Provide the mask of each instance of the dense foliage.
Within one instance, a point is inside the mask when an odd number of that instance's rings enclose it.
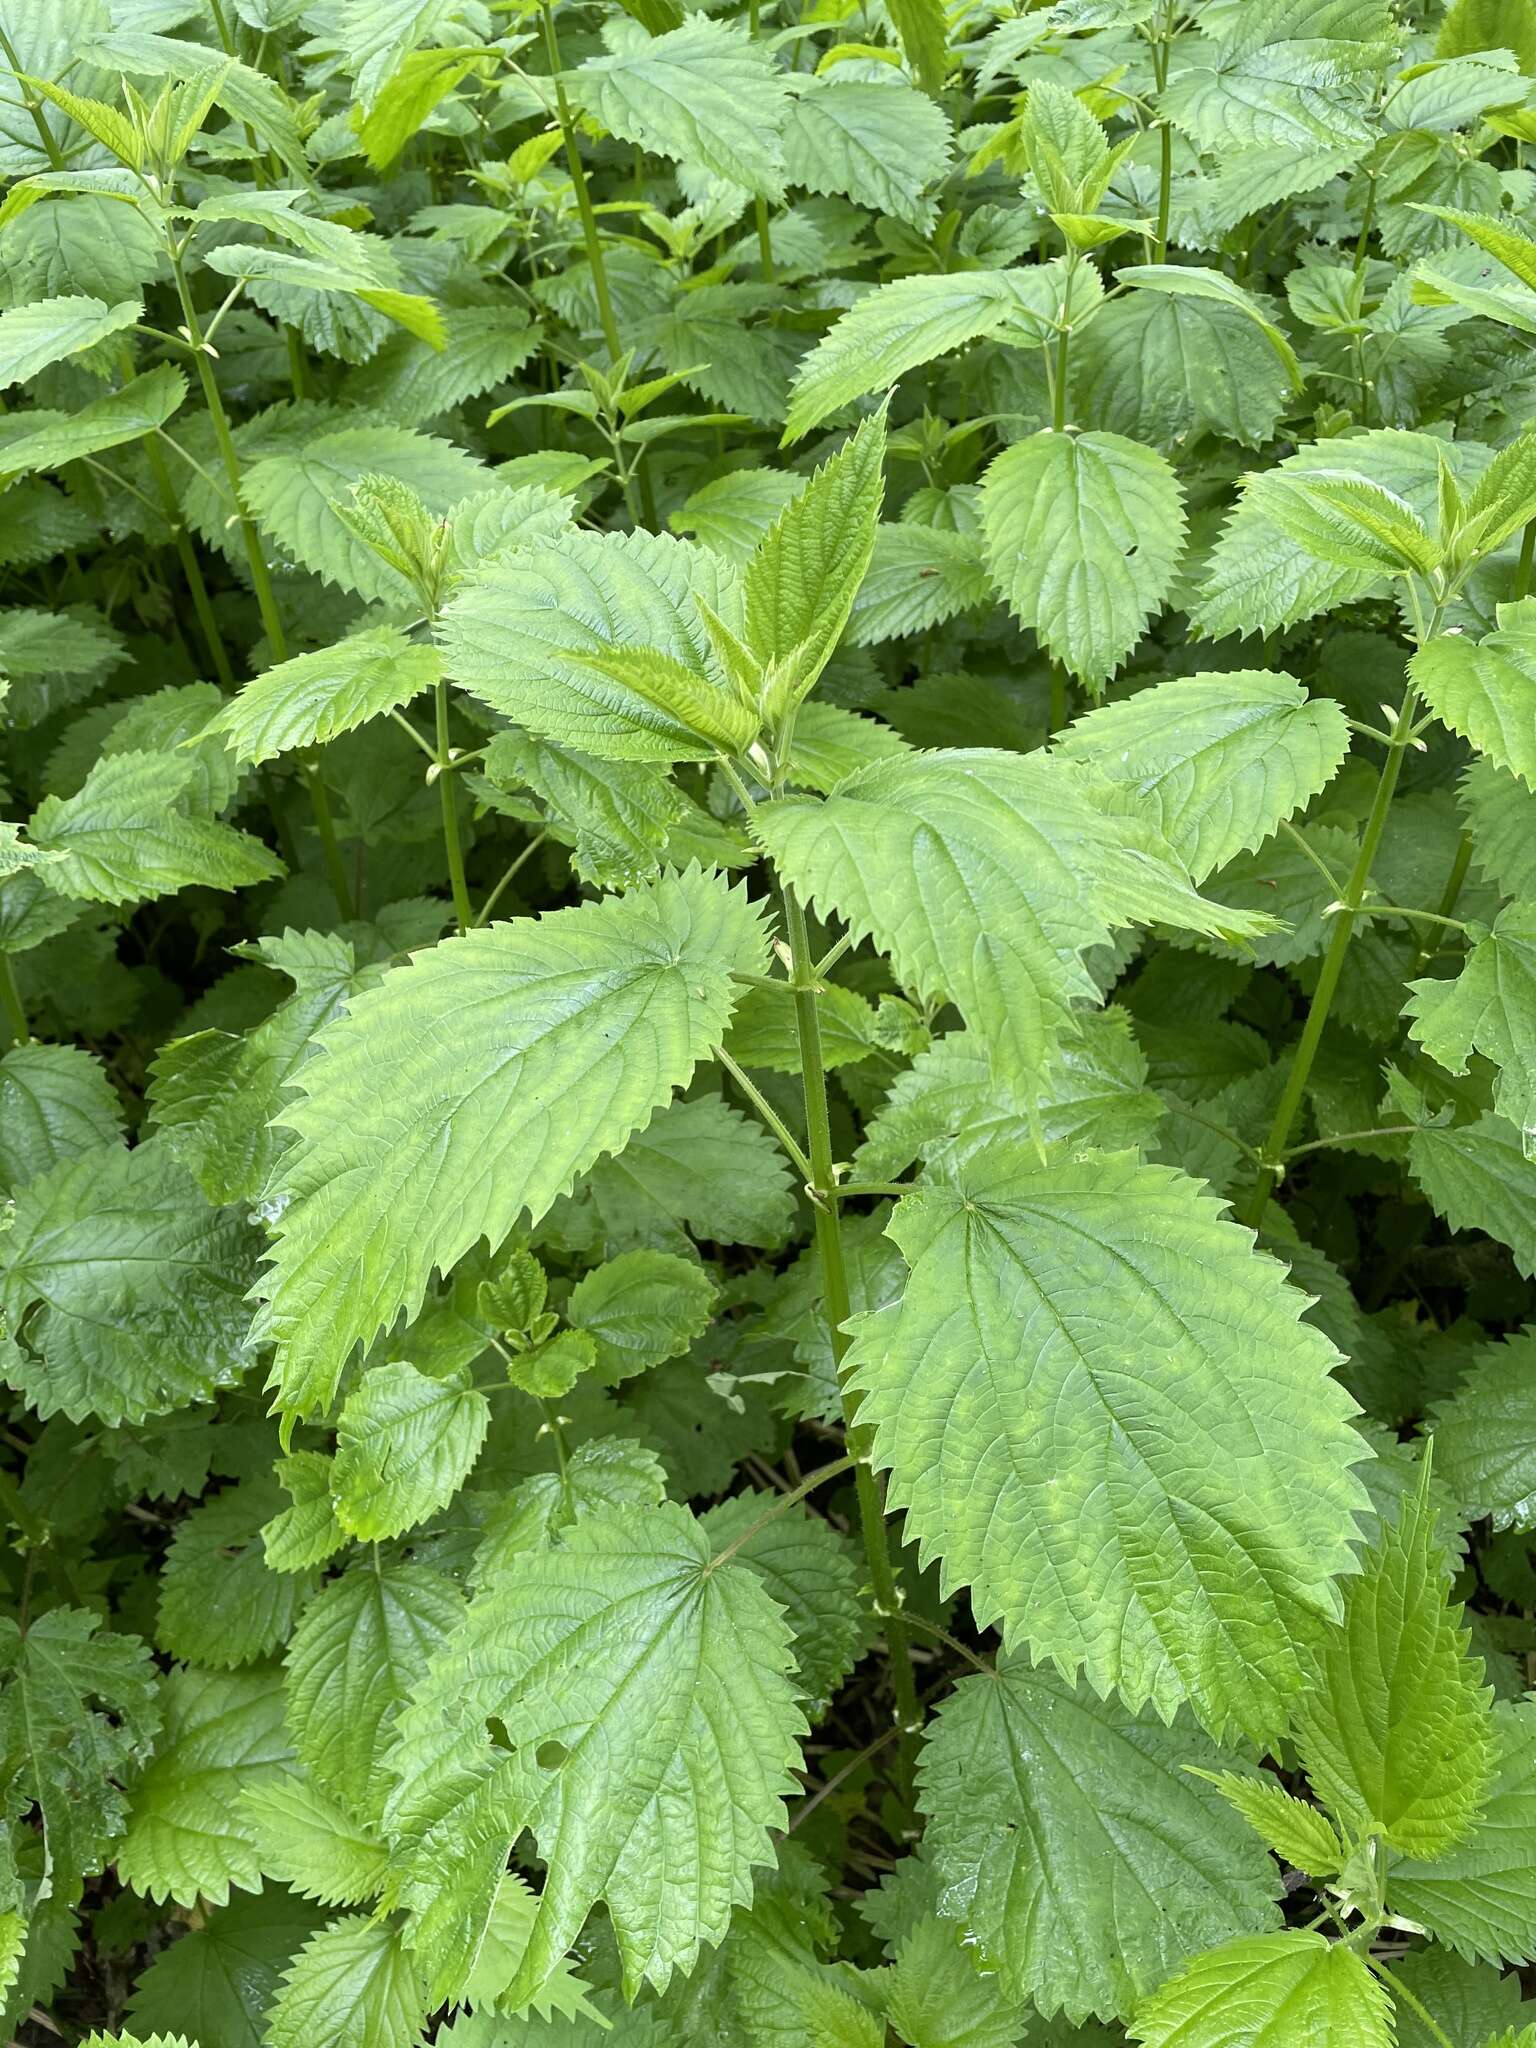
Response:
[[[7,740],[0,852],[0,1520],[0,1984],[7,2039],[235,2048],[1428,2048],[1532,2048],[1520,1973],[1536,1954],[1536,464],[1536,0],[769,0],[686,15],[669,0],[0,0],[0,652]]]

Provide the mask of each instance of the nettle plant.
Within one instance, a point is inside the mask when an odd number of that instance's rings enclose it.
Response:
[[[8,824],[0,829],[0,1378],[9,1390],[0,1467],[0,1973],[7,2039],[237,2048],[1095,2048],[1533,2048],[1519,1972],[1536,1950],[1536,431],[1536,7],[1531,0],[1071,0],[1045,7],[831,0],[683,14],[676,0],[0,0],[0,553]]]

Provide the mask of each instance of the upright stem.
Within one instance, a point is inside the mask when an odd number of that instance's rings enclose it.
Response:
[[[1075,274],[1080,259],[1076,250],[1069,245],[1066,258],[1064,301],[1056,348],[1055,368],[1052,389],[1053,411],[1053,427],[1056,432],[1064,432],[1068,419],[1072,299]]]
[[[837,1373],[848,1449],[855,1459],[855,1479],[862,1536],[875,1603],[887,1640],[899,1723],[904,1732],[917,1732],[922,1721],[910,1651],[910,1643],[888,1539],[882,1490],[872,1467],[872,1430],[858,1421],[859,1398],[842,1377],[850,1340],[843,1328],[851,1313],[847,1267],[838,1211],[831,1131],[816,993],[811,978],[813,962],[804,912],[792,888],[783,886],[786,929],[793,961],[794,995],[812,1179],[815,1238],[823,1283],[824,1309]]]
[[[771,243],[768,211],[765,199],[759,194],[754,201],[755,220],[760,256],[760,266],[765,283],[776,282],[776,272]],[[749,32],[752,40],[756,41],[759,32],[760,0],[749,0]]]
[[[1153,260],[1160,264],[1166,262],[1169,233],[1173,168],[1173,133],[1171,124],[1159,106],[1160,160],[1158,205]],[[1166,87],[1173,25],[1173,9],[1172,5],[1165,11],[1160,34],[1153,40],[1152,51],[1155,89],[1160,98]]]
[[[11,954],[0,949],[0,1004],[15,1042],[24,1045],[30,1042],[31,1035],[25,1010],[15,976]]]
[[[1387,752],[1355,864],[1346,883],[1335,924],[1277,1110],[1262,1150],[1262,1164],[1254,1185],[1238,1213],[1240,1221],[1257,1230],[1279,1178],[1292,1129],[1299,1113],[1369,884],[1418,708],[1417,690],[1410,681],[1390,733]],[[1422,643],[1436,633],[1444,606],[1439,605]]]
[[[1527,522],[1524,529],[1521,548],[1517,566],[1513,595],[1517,601],[1529,595],[1532,577],[1533,557],[1536,557],[1536,519]]]
[[[602,329],[612,360],[617,362],[622,352],[610,294],[600,237],[580,155],[578,138],[563,83],[563,68],[550,0],[545,0],[541,10],[560,130],[583,231],[584,244],[592,273]]]
[[[275,662],[288,659],[288,646],[260,534],[244,508],[239,459],[180,254],[174,243],[167,237],[167,251],[189,341],[193,349],[203,394],[236,510],[242,541],[264,630]],[[351,893],[323,781],[313,764],[306,764],[302,772],[309,792],[326,872],[342,919],[351,919],[353,912]]]
[[[437,777],[441,794],[443,831],[456,918],[461,933],[470,929],[474,916],[466,882],[455,797],[454,779],[449,740],[447,683],[440,679],[436,686],[436,707]]]
[[[276,662],[288,658],[287,643],[260,534],[244,509],[239,461],[231,429],[204,342],[201,326],[178,250],[170,246],[170,261],[189,341],[193,350],[203,394],[232,496],[261,619]]]

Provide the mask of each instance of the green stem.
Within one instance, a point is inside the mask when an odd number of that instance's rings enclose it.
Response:
[[[1167,261],[1173,170],[1173,133],[1171,123],[1159,108],[1158,120],[1160,133],[1159,195],[1153,260],[1160,264]],[[1166,11],[1161,26],[1161,33],[1153,40],[1152,51],[1155,91],[1160,97],[1166,88],[1173,24],[1174,7],[1170,6]]]
[[[1523,533],[1521,549],[1517,565],[1513,594],[1516,602],[1529,594],[1532,577],[1533,558],[1536,558],[1536,518],[1526,523]]]
[[[622,353],[597,224],[581,158],[578,139],[563,83],[563,68],[550,0],[545,0],[541,10],[559,124],[582,227],[584,243],[592,274],[603,332],[612,360],[616,363]]]
[[[0,1003],[16,1044],[30,1043],[31,1037],[25,1010],[15,976],[12,958],[8,952],[0,951]]]
[[[469,930],[473,922],[473,910],[466,881],[455,797],[454,775],[449,740],[447,683],[439,679],[435,691],[437,777],[441,794],[443,832],[455,912],[460,933]]]
[[[1411,1123],[1353,1131],[1312,1141],[1289,1149],[1286,1155],[1287,1162],[1318,1151],[1391,1136],[1406,1135],[1419,1127]]]
[[[261,537],[243,505],[240,465],[231,428],[207,351],[199,319],[178,248],[167,236],[166,248],[187,334],[194,351],[202,391],[233,500],[261,620],[275,663],[288,659],[288,646]],[[311,765],[303,770],[310,797],[325,870],[342,919],[351,920],[353,913],[352,898],[323,781]]]
[[[931,1637],[942,1644],[984,1676],[996,1677],[995,1667],[987,1660],[971,1650],[949,1632],[922,1617],[908,1611],[906,1617],[907,1625]]]
[[[1363,212],[1361,229],[1357,241],[1354,257],[1354,272],[1357,277],[1362,274],[1368,257],[1369,241],[1373,226],[1377,192],[1377,174],[1373,172],[1368,175],[1368,184],[1366,202]]]
[[[886,1634],[898,1722],[904,1734],[915,1734],[922,1725],[902,1602],[889,1545],[882,1490],[872,1467],[873,1431],[858,1421],[859,1397],[842,1376],[850,1339],[843,1328],[852,1313],[847,1268],[836,1199],[831,1130],[816,992],[807,979],[812,959],[805,914],[792,887],[783,885],[785,922],[795,973],[797,1025],[813,1191],[814,1229],[823,1285],[823,1309],[837,1373],[847,1445],[854,1458],[861,1531],[876,1610]]]
[[[1440,925],[1454,925],[1452,916],[1472,860],[1474,848],[1470,834],[1463,832],[1459,839],[1457,851],[1436,912],[1431,915],[1431,921]],[[1421,945],[1406,980],[1413,981],[1421,975],[1438,949],[1432,939]]]
[[[755,220],[763,280],[768,283],[776,282],[776,271],[771,243],[768,209],[764,198],[759,194],[754,201]],[[756,42],[759,32],[760,0],[749,0],[749,36]]]
[[[1448,2035],[1438,2024],[1417,1996],[1380,1960],[1368,1954],[1364,1958],[1368,1966],[1415,2015],[1441,2048],[1455,2048],[1455,2044]]]
[[[546,842],[549,836],[548,831],[540,831],[520,853],[515,857],[485,900],[472,922],[475,927],[483,926],[488,920],[494,906],[522,868]]]
[[[1257,1229],[1280,1176],[1292,1129],[1299,1113],[1368,888],[1418,706],[1417,689],[1409,683],[1396,718],[1357,859],[1343,892],[1342,902],[1284,1088],[1262,1152],[1263,1164],[1238,1219],[1252,1229]],[[1440,604],[1427,631],[1419,636],[1421,646],[1437,632],[1444,604]]]
[[[752,1523],[723,1550],[716,1554],[706,1570],[711,1571],[727,1561],[743,1547],[750,1538],[802,1501],[825,1482],[854,1468],[856,1463],[852,1456],[846,1456],[819,1468],[792,1491],[777,1496],[772,1507]]]
[[[275,661],[280,662],[288,658],[288,647],[260,534],[242,505],[240,464],[229,422],[206,349],[199,319],[178,250],[168,239],[167,250],[189,340],[193,348],[203,394],[215,434],[215,439],[235,504],[243,544],[263,626]]]
[[[1069,686],[1065,670],[1059,662],[1051,662],[1049,674],[1049,702],[1047,736],[1048,740],[1063,729],[1070,721],[1070,709]]]
[[[328,795],[318,768],[307,762],[302,771],[310,799],[321,848],[323,865],[342,919],[349,922],[353,916],[352,895],[338,841]]]
[[[814,1178],[814,1170],[810,1160],[771,1104],[736,1061],[721,1046],[715,1057],[746,1095],[780,1143],[805,1184],[809,1186]]]
[[[1056,432],[1063,432],[1067,424],[1067,411],[1070,345],[1071,334],[1070,319],[1063,321],[1058,333],[1053,391],[1053,427]],[[1070,265],[1067,276],[1067,311],[1069,315],[1072,272]]]
[[[66,168],[66,159],[57,139],[48,125],[38,102],[30,96],[28,88],[21,83],[23,70],[13,43],[4,29],[0,27],[0,49],[16,78],[25,106],[31,117],[52,169],[57,172]]]

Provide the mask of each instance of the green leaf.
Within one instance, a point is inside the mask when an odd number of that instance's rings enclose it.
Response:
[[[565,1313],[573,1328],[592,1337],[596,1348],[596,1364],[604,1384],[614,1384],[686,1351],[709,1325],[716,1297],[714,1282],[696,1262],[662,1251],[637,1250],[625,1253],[585,1274],[572,1291]]]
[[[571,867],[578,876],[601,889],[625,888],[657,874],[672,829],[687,813],[686,800],[659,763],[608,761],[519,732],[507,731],[495,735],[484,759],[487,776],[502,789],[529,788],[539,800],[547,828],[570,848]]]
[[[63,674],[92,676],[115,666],[122,657],[122,640],[96,612],[83,607],[50,611],[17,606],[0,613],[0,668],[13,679]]]
[[[795,1217],[789,1171],[775,1142],[758,1122],[750,1121],[714,1096],[675,1101],[662,1111],[617,1154],[601,1160],[584,1178],[581,1197],[610,1248],[649,1243],[686,1251],[689,1233],[700,1240],[769,1247],[783,1243]]]
[[[924,1837],[946,1912],[960,1919],[1013,2000],[1032,2002],[1045,2015],[1122,2017],[1185,1959],[1234,1936],[1273,1927],[1279,1877],[1263,1846],[1191,1767],[1214,1768],[1220,1752],[1187,1722],[1168,1729],[1149,1709],[1139,1715],[1014,1658],[993,1677],[967,1677],[937,1712],[920,1766],[920,1803],[928,1818]]]
[[[668,535],[573,533],[537,543],[491,563],[479,581],[459,595],[445,612],[439,631],[448,673],[474,696],[541,737],[606,759],[663,761],[712,758],[718,742],[659,703],[643,669],[623,659],[643,649],[686,673],[697,700],[678,704],[684,713],[715,706],[715,717],[740,716],[737,701],[712,654],[707,630],[693,599],[700,599],[739,633],[742,603],[737,573],[717,557]]]
[[[1473,847],[1473,861],[1479,872],[1497,886],[1502,895],[1536,896],[1536,793],[1521,784],[1512,774],[1485,759],[1474,762],[1461,780],[1458,796]]]
[[[1172,469],[1157,452],[1113,434],[1066,434],[1046,430],[1004,451],[988,469],[982,488],[982,513],[991,578],[1018,617],[1071,672],[1092,687],[1105,680],[1132,649],[1164,597],[1182,551],[1185,529],[1182,495]]]
[[[0,1310],[11,1335],[0,1347],[0,1371],[44,1417],[61,1411],[75,1421],[93,1413],[110,1426],[142,1420],[206,1397],[239,1377],[251,1362],[244,1300],[259,1242],[243,1214],[210,1208],[187,1173],[156,1140],[129,1150],[114,1142],[54,1167],[25,1186],[17,1197],[9,1231],[0,1234]]]
[[[1304,808],[1333,779],[1349,748],[1348,728],[1341,708],[1330,698],[1311,699],[1289,677],[1243,670],[1171,679],[1081,717],[1054,745],[1057,752],[1090,768],[1097,777],[1123,787],[1156,822],[1164,837],[1198,882],[1243,851],[1254,851],[1286,817]]]
[[[61,856],[44,871],[50,888],[63,895],[116,904],[162,895],[192,885],[231,890],[270,880],[282,873],[282,864],[259,840],[228,825],[192,813],[185,807],[198,774],[198,764],[191,756],[130,751],[100,758],[75,796],[46,796],[28,827],[37,846]]]
[[[367,601],[411,603],[408,585],[352,529],[337,508],[349,505],[353,486],[364,476],[376,474],[396,479],[414,490],[430,515],[441,517],[485,486],[485,471],[475,458],[449,443],[396,426],[341,427],[252,462],[243,472],[242,495],[259,528],[294,562]]]
[[[1536,789],[1536,598],[1498,606],[1498,629],[1476,642],[1452,633],[1434,638],[1411,658],[1409,673],[1434,714],[1496,765],[1520,777],[1529,788]]]
[[[1309,1931],[1289,1929],[1281,1933],[1240,1939],[1196,1958],[1139,2008],[1131,2025],[1131,2039],[1145,2048],[1318,2048],[1392,2048],[1394,2034],[1390,1994],[1353,1950]],[[1234,2018],[1240,2014],[1241,2036],[1233,2033]]]
[[[953,135],[947,117],[926,93],[914,90],[893,76],[889,82],[850,79],[834,74],[803,79],[789,105],[782,141],[788,182],[811,192],[842,195],[857,204],[904,221],[922,233],[931,230],[937,209],[930,189],[944,177],[950,162]],[[923,0],[907,0],[918,9]]]
[[[385,1780],[381,1760],[402,1702],[426,1672],[432,1657],[447,1640],[463,1613],[463,1598],[449,1579],[424,1564],[385,1561],[377,1570],[364,1561],[327,1586],[303,1611],[285,1657],[288,1724],[297,1753],[319,1787],[358,1819],[374,1822],[380,1815]]]
[[[1491,1764],[1492,1738],[1480,1663],[1466,1656],[1468,1637],[1460,1628],[1461,1610],[1448,1601],[1447,1566],[1428,1493],[1429,1458],[1425,1455],[1417,1487],[1344,1590],[1342,1627],[1321,1637],[1308,1661],[1309,1682],[1292,1719],[1298,1750],[1313,1787],[1352,1838],[1375,1832],[1392,1849],[1431,1860],[1467,1836],[1478,1809]]]
[[[365,154],[376,171],[387,171],[440,102],[453,92],[480,60],[455,50],[423,49],[410,52],[384,84],[361,121],[357,132]]]
[[[1274,1853],[1315,1880],[1337,1875],[1345,1863],[1347,1851],[1333,1824],[1322,1811],[1285,1791],[1277,1781],[1263,1774],[1257,1776],[1226,1771],[1205,1774],[1230,1805]]]
[[[1247,481],[1247,495],[1260,498],[1264,515],[1320,563],[1364,574],[1429,574],[1440,564],[1441,552],[1412,506],[1386,487],[1343,469],[1256,472]]]
[[[506,1843],[528,1827],[547,1866],[539,1911],[508,2000],[529,1996],[556,1967],[597,1901],[606,1901],[629,1998],[644,1980],[660,1986],[725,1934],[732,1906],[749,1900],[752,1868],[770,1859],[768,1828],[781,1824],[803,1722],[793,1700],[789,1633],[777,1607],[748,1568],[712,1560],[707,1535],[683,1507],[586,1515],[569,1530],[561,1547],[524,1559],[475,1601],[464,1626],[440,1657],[393,1753],[401,1781],[390,1825],[406,1889],[437,1885],[433,1818],[441,1810],[434,1787],[453,1767],[491,1794]]]
[[[1502,911],[1488,935],[1475,943],[1454,980],[1419,980],[1408,984],[1411,994],[1405,1008],[1412,1033],[1431,1058],[1455,1073],[1463,1073],[1474,1050],[1486,1056],[1500,1071],[1494,1090],[1494,1109],[1518,1129],[1527,1158],[1536,1159],[1536,904],[1516,904]]]
[[[1348,1422],[1352,1404],[1329,1375],[1338,1354],[1301,1313],[1305,1302],[1193,1181],[1125,1158],[1041,1166],[1026,1145],[995,1140],[957,1166],[952,1180],[902,1198],[889,1228],[913,1271],[900,1305],[861,1319],[849,1368],[876,1436],[876,1454],[925,1562],[940,1557],[945,1588],[969,1584],[978,1623],[1000,1620],[1010,1643],[1168,1715],[1185,1698],[1215,1731],[1232,1722],[1258,1736],[1283,1724],[1302,1681],[1297,1638],[1339,1608],[1334,1578],[1351,1565],[1347,1531],[1365,1496],[1351,1470],[1366,1449]]]
[[[38,1905],[56,1891],[69,1903],[78,1895],[80,1878],[98,1871],[124,1821],[122,1788],[147,1753],[160,1723],[159,1682],[147,1649],[137,1638],[101,1630],[99,1616],[71,1607],[56,1607],[21,1628],[11,1616],[0,1617],[0,1809],[17,1846],[35,1829],[41,1838],[42,1874]]]
[[[1488,1516],[1496,1529],[1536,1527],[1536,1332],[1527,1328],[1497,1344],[1480,1347],[1456,1392],[1436,1410],[1433,1419],[1436,1478],[1446,1486],[1467,1523]]]
[[[590,59],[565,77],[570,98],[612,134],[658,155],[693,166],[772,200],[782,193],[785,172],[781,138],[788,88],[765,45],[752,41],[744,27],[695,14],[675,29],[625,48],[620,54]]]
[[[764,709],[771,720],[792,712],[811,690],[842,636],[873,551],[884,486],[886,419],[883,410],[865,423],[784,509],[759,545],[745,571],[743,638],[765,671]]]
[[[1528,431],[1497,452],[1466,501],[1463,515],[1466,532],[1475,538],[1475,551],[1479,554],[1491,553],[1536,516],[1536,435]]]
[[[1499,2035],[1504,2048],[1532,2048],[1532,2044],[1517,2041],[1515,2031],[1523,2009],[1518,1976],[1502,1977],[1495,1968],[1470,1964],[1444,1949],[1428,1947],[1393,1961],[1392,1972],[1399,1983],[1405,1984],[1453,2041],[1463,2040],[1493,2048],[1493,2036]],[[1419,2015],[1399,2000],[1397,2010],[1398,2048],[1441,2048]]]
[[[443,346],[437,350],[407,332],[394,336],[349,380],[348,393],[358,405],[377,410],[405,427],[417,427],[510,380],[536,350],[541,335],[515,304],[442,308]]]
[[[126,1832],[114,1855],[121,1881],[154,1900],[170,1898],[190,1907],[201,1897],[222,1906],[232,1885],[250,1891],[260,1886],[260,1866],[240,1802],[243,1790],[286,1776],[292,1755],[282,1729],[282,1688],[277,1672],[215,1673],[182,1668],[165,1681],[166,1726],[152,1760],[135,1785]]]
[[[1035,1090],[1047,1054],[1069,1025],[1073,1003],[1097,998],[1081,954],[1107,941],[1114,925],[1161,918],[1215,928],[1228,914],[1196,897],[1156,833],[1138,820],[1109,817],[1095,805],[1088,779],[1071,764],[981,750],[898,757],[852,775],[822,804],[783,802],[758,808],[753,825],[786,878],[807,898],[843,917],[857,937],[871,936],[891,956],[902,985],[932,998],[948,997],[987,1044],[996,1068],[1026,1095]]]
[[[1399,1860],[1390,1867],[1387,1880],[1388,1911],[1410,1917],[1467,1959],[1524,1963],[1536,1956],[1536,1725],[1536,1701],[1497,1702],[1490,1711],[1495,1735],[1494,1773],[1479,1821],[1464,1841],[1431,1861]]]
[[[1170,450],[1212,435],[1258,449],[1273,437],[1290,392],[1286,369],[1261,331],[1240,309],[1218,302],[1140,293],[1108,302],[1072,343],[1072,408],[1087,426],[1105,429]]]
[[[263,1524],[261,1533],[266,1563],[273,1572],[303,1572],[326,1562],[347,1544],[347,1533],[336,1519],[331,1496],[333,1463],[331,1456],[313,1451],[298,1451],[276,1461],[273,1471],[293,1501]]]
[[[98,1058],[80,1047],[34,1043],[13,1046],[0,1060],[0,1191],[11,1192],[53,1168],[121,1138],[124,1116],[121,1101]]]
[[[722,880],[690,870],[609,900],[452,938],[391,972],[321,1036],[322,1052],[299,1073],[301,1099],[283,1112],[299,1139],[278,1170],[285,1197],[256,1333],[281,1347],[273,1381],[283,1407],[305,1413],[328,1405],[351,1349],[420,1307],[433,1268],[445,1272],[482,1236],[496,1249],[522,1213],[537,1221],[578,1174],[641,1128],[719,1042],[730,1015],[733,971],[761,970],[765,942],[757,913]]]
[[[255,1897],[238,1896],[225,1907],[206,1913],[203,1924],[162,1949],[137,1980],[130,1998],[129,2017],[139,2028],[189,2027],[193,2041],[217,2040],[223,2048],[263,2048],[259,2019],[280,1985],[282,1966],[316,1928],[318,1914],[274,1885]]]
[[[272,1121],[290,1097],[294,1077],[311,1052],[316,1031],[339,1014],[347,999],[376,975],[357,968],[351,943],[322,933],[290,934],[281,943],[259,942],[264,962],[292,976],[296,993],[242,1037],[213,1028],[167,1042],[151,1065],[150,1107],[154,1128],[165,1133],[167,1146],[195,1178],[210,1202],[256,1200],[283,1148],[283,1137]]]
[[[1201,595],[1191,611],[1191,621],[1201,635],[1214,638],[1228,634],[1268,633],[1383,589],[1380,572],[1321,561],[1301,549],[1273,515],[1270,495],[1290,478],[1338,467],[1339,443],[1325,441],[1303,447],[1265,475],[1281,482],[1257,484],[1244,492],[1208,559]],[[1396,430],[1376,430],[1351,436],[1347,444],[1349,474],[1381,486],[1406,503],[1425,524],[1435,517],[1443,458],[1460,482],[1475,476],[1480,465],[1476,453],[1429,435]]]
[[[535,1474],[490,1506],[484,1538],[476,1551],[470,1580],[477,1589],[504,1577],[520,1554],[555,1546],[564,1530],[582,1516],[606,1508],[657,1507],[666,1493],[666,1473],[654,1452],[625,1439],[601,1438],[582,1443],[569,1455],[564,1472]]]
[[[895,0],[887,9],[909,67],[924,91],[936,96],[943,90],[947,69],[947,15],[939,0]]]
[[[824,1520],[807,1513],[774,1513],[769,1496],[749,1490],[707,1511],[700,1519],[718,1558],[728,1556],[754,1572],[783,1611],[791,1630],[798,1682],[810,1716],[821,1715],[869,1642],[872,1625],[862,1599],[862,1573],[848,1542]]]
[[[1124,266],[1116,272],[1117,282],[1174,297],[1219,303],[1242,314],[1267,340],[1293,391],[1301,392],[1304,382],[1300,364],[1286,336],[1253,295],[1217,269],[1196,265],[1149,264]]]
[[[165,364],[134,378],[120,389],[69,413],[38,408],[10,413],[0,423],[0,484],[36,471],[56,468],[132,441],[161,426],[178,408],[187,392],[186,378],[172,366]]]
[[[315,652],[297,656],[268,670],[247,685],[208,724],[205,731],[229,734],[237,760],[258,763],[325,742],[405,704],[439,680],[442,661],[434,648],[413,642],[395,626],[367,627]]]
[[[872,645],[898,636],[921,633],[944,623],[960,612],[992,603],[980,535],[888,521],[878,526],[870,566],[854,603],[847,638],[855,646]]]
[[[1427,1127],[1416,1130],[1409,1142],[1409,1167],[1435,1210],[1454,1230],[1481,1231],[1508,1247],[1520,1272],[1536,1276],[1536,1187],[1519,1132],[1503,1118],[1487,1113],[1470,1124],[1452,1128]]]
[[[218,2040],[226,2048],[263,2048],[259,2026],[261,2014],[280,1984],[282,1966],[318,1925],[318,1914],[274,1885],[255,1897],[238,1896],[225,1907],[206,1913],[202,1927],[188,1931],[161,1951],[139,1977],[130,1997],[129,2017],[138,2028],[190,2027],[192,2041]]]
[[[314,1574],[280,1574],[268,1569],[261,1530],[281,1503],[276,1483],[266,1474],[206,1498],[178,1524],[160,1573],[156,1639],[161,1648],[186,1661],[217,1668],[237,1667],[269,1655],[286,1640],[304,1603],[314,1589]]]
[[[983,1043],[969,1032],[947,1034],[917,1056],[869,1120],[852,1168],[856,1178],[891,1179],[930,1149],[951,1140],[970,1148],[995,1135],[1023,1136],[1029,1132],[1031,1107],[1027,1092],[998,1085]],[[1135,1150],[1149,1142],[1163,1111],[1158,1097],[1148,1088],[1148,1069],[1124,1009],[1080,1013],[1073,1035],[1065,1037],[1045,1069],[1034,1109],[1042,1139],[1068,1149]]]
[[[28,381],[49,365],[93,347],[141,319],[144,310],[137,300],[126,300],[110,307],[94,297],[78,296],[45,300],[12,308],[0,315],[0,388]]]
[[[397,1931],[386,1923],[352,1915],[333,1922],[304,1946],[285,1975],[283,1988],[267,2012],[265,2038],[269,2048],[416,2048],[427,2013],[416,1968]]]
[[[1018,315],[1044,312],[1043,270],[1029,271],[976,271],[907,277],[879,287],[856,301],[804,360],[796,381],[784,437],[790,443],[866,393],[888,389],[910,370],[1002,330]]]
[[[474,1466],[489,1423],[489,1404],[464,1371],[445,1378],[430,1377],[405,1361],[371,1367],[346,1399],[338,1423],[334,1473],[335,1511],[343,1526],[362,1541],[392,1538],[431,1516],[454,1496]]]
[[[887,2013],[891,2025],[917,2048],[1018,2048],[1020,2017],[1018,2009],[1004,2001],[994,1974],[971,1962],[974,1951],[964,1946],[953,1923],[930,1916],[920,1919],[899,1945],[887,1990]]]
[[[383,1889],[387,1866],[384,1846],[367,1830],[358,1826],[306,1778],[284,1775],[250,1787],[241,1794],[241,1810],[264,1872],[291,1886],[300,1895],[328,1905],[364,1903]]]

